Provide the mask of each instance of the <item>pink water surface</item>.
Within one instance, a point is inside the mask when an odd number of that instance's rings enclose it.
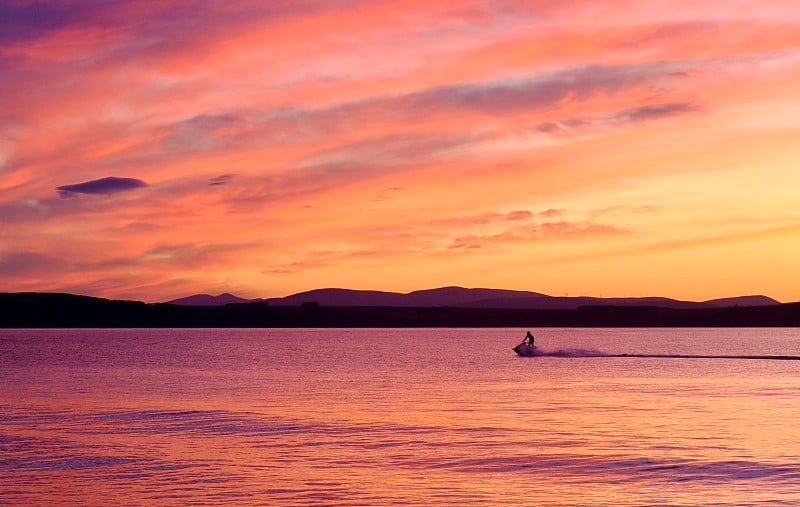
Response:
[[[511,350],[526,333],[521,329],[185,330],[0,330],[0,505],[173,505],[380,506],[403,505],[626,506],[631,505],[800,506],[800,361],[743,360],[736,355],[800,355],[800,329],[541,329],[536,332],[538,346],[545,350],[590,350],[608,354],[731,355],[733,359],[597,357],[517,357]]]

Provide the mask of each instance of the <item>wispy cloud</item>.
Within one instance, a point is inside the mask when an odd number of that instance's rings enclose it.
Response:
[[[32,274],[51,273],[60,271],[63,265],[63,261],[56,257],[30,251],[14,251],[16,252],[0,253],[0,273],[5,277],[14,278],[22,276],[28,276]]]
[[[87,181],[82,183],[65,185],[56,187],[60,197],[64,198],[73,197],[77,194],[96,194],[107,195],[144,188],[148,186],[144,181],[134,178],[106,177],[95,180]]]
[[[558,134],[584,130],[593,128],[625,125],[630,126],[637,123],[693,113],[701,111],[700,107],[692,103],[686,102],[674,102],[668,103],[652,104],[630,108],[599,115],[583,116],[578,116],[556,121],[549,121],[538,123],[533,130],[548,134]]]
[[[234,178],[235,174],[222,174],[224,175],[217,176],[210,179],[208,184],[211,186],[220,186],[228,184]]]
[[[533,243],[549,241],[579,240],[625,234],[630,232],[615,225],[586,222],[573,222],[559,221],[511,227],[495,234],[458,236],[448,248],[455,250],[471,250],[501,247],[509,243]]]

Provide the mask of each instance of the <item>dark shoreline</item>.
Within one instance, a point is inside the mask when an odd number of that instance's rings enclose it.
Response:
[[[497,309],[450,307],[352,307],[322,306],[309,302],[298,306],[281,306],[264,303],[245,303],[220,306],[184,306],[161,303],[149,304],[136,301],[111,300],[67,294],[45,293],[0,293],[0,328],[235,328],[239,327],[270,328],[337,328],[512,327],[529,328],[552,327],[800,327],[800,302],[766,306],[738,306],[719,308],[674,309],[651,306],[586,306],[571,310],[557,309]]]

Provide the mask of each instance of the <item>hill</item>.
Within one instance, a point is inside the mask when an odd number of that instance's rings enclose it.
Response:
[[[723,298],[710,300],[705,302],[714,306],[722,307],[743,306],[767,306],[781,304],[779,301],[763,295],[749,295],[751,296],[746,296]]]
[[[675,308],[641,305],[589,305],[574,309],[484,308],[445,306],[425,307],[371,306],[326,306],[308,302],[298,305],[273,305],[266,302],[240,303],[212,306],[191,306],[160,303],[148,304],[137,301],[121,301],[68,294],[38,293],[0,293],[0,328],[68,328],[91,327],[126,328],[149,327],[462,327],[512,327],[523,328],[558,327],[800,327],[800,302],[762,306],[746,306]]]
[[[244,303],[260,301],[260,299],[256,300],[248,299],[235,296],[229,293],[224,293],[217,296],[213,296],[208,294],[198,294],[172,300],[166,303],[170,304],[192,306],[220,306],[235,303]]]
[[[483,288],[443,287],[404,293],[334,288],[315,289],[280,298],[258,299],[246,299],[227,294],[216,296],[201,294],[169,301],[170,304],[202,306],[218,306],[232,303],[265,302],[275,306],[296,306],[306,303],[316,303],[323,306],[348,307],[399,307],[403,308],[426,307],[448,307],[502,309],[577,309],[583,306],[612,305],[617,306],[652,306],[677,309],[706,308],[737,306],[767,306],[781,303],[765,296],[747,296],[718,299],[701,302],[685,301],[662,297],[612,298],[603,298],[583,296],[573,297],[556,297],[537,292]]]
[[[329,288],[307,291],[281,298],[268,299],[267,302],[274,305],[296,305],[308,302],[314,302],[326,306],[361,306],[424,307],[449,306],[466,307],[477,305],[486,300],[515,300],[525,298],[549,298],[549,296],[534,292],[480,288],[444,287],[438,288],[402,293]]]
[[[376,327],[514,327],[523,328],[558,327],[800,327],[800,303],[775,304],[763,306],[700,306],[681,308],[645,305],[587,305],[574,309],[485,308],[446,306],[413,307],[407,306],[328,306],[306,301],[297,305],[276,305],[263,301],[211,306],[196,306],[114,300],[57,293],[0,293],[0,328],[63,328],[96,327],[121,328],[154,327]]]

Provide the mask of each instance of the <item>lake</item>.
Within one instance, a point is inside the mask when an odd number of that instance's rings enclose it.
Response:
[[[538,346],[546,352],[570,352],[574,357],[517,357],[511,350],[524,336],[526,329],[190,329],[0,330],[0,505],[120,505],[433,506],[800,506],[800,360],[747,359],[743,356],[800,356],[800,329],[545,329],[535,330]],[[579,357],[588,351],[594,355],[724,355],[732,358],[654,357]]]

